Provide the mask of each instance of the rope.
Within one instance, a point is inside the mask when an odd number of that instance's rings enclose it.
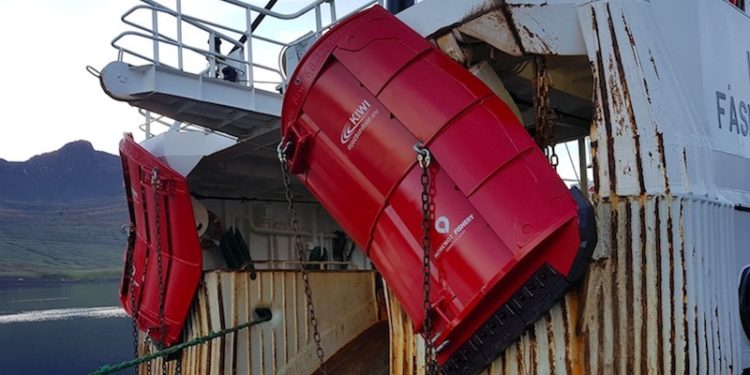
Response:
[[[173,346],[160,351],[155,352],[145,356],[126,361],[113,365],[105,365],[96,371],[89,373],[89,375],[105,375],[109,374],[133,367],[139,366],[139,365],[153,360],[160,357],[164,357],[168,355],[190,347],[200,345],[212,340],[240,330],[246,328],[271,320],[270,315],[265,317],[247,322],[232,328],[225,329],[217,332],[212,332],[205,336],[199,337],[190,341]]]

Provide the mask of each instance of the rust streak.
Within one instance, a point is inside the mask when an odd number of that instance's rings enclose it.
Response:
[[[616,166],[614,154],[613,150],[614,146],[614,140],[612,130],[612,123],[611,114],[608,105],[608,88],[607,88],[601,42],[599,36],[599,28],[595,10],[591,9],[593,26],[597,39],[598,47],[596,52],[597,56],[597,68],[595,72],[595,80],[599,87],[599,95],[595,98],[599,99],[595,106],[602,109],[603,119],[606,131],[607,151],[607,158],[609,171],[608,175],[610,180],[610,194],[616,194],[617,188]]]
[[[661,132],[656,132],[657,140],[657,145],[661,163],[663,168],[662,171],[664,179],[665,189],[665,194],[670,195],[671,193],[668,175],[667,171],[666,156],[664,144],[663,133]]]
[[[553,53],[553,49],[541,38],[527,27],[525,25],[521,25],[522,29],[527,36],[527,39],[536,41],[542,45],[544,54],[551,54]]]
[[[565,300],[562,307],[563,325],[565,334],[563,335],[565,340],[565,369],[567,374],[573,374],[573,367],[571,362],[576,361],[580,359],[580,354],[575,344],[579,340],[570,340],[570,335],[574,334],[576,331],[572,329],[568,326],[568,309],[574,310],[575,306],[574,297]]]
[[[708,339],[709,333],[707,325],[707,317],[704,313],[703,320],[703,324],[704,332],[703,336],[704,344],[706,349],[704,353],[706,364],[706,369],[710,368],[711,364],[708,357],[709,347]]]
[[[597,372],[604,372],[605,360],[604,348],[606,348],[605,343],[605,337],[606,333],[603,326],[603,322],[605,322],[605,319],[603,297],[605,292],[603,289],[603,283],[600,283],[599,288],[599,297],[601,302],[597,304],[597,316],[596,321],[601,323],[596,331],[597,333],[597,343],[600,350],[596,355],[598,360],[597,365]]]
[[[554,340],[553,325],[551,313],[547,313],[545,316],[546,329],[547,333],[548,353],[547,353],[550,366],[550,374],[557,374],[557,371],[555,367],[555,349]]]
[[[517,341],[516,346],[517,349],[516,354],[516,363],[518,367],[519,372],[524,373],[526,372],[521,370],[524,368],[523,348],[522,341]],[[523,337],[520,339],[523,340]]]
[[[688,354],[688,320],[687,309],[688,311],[687,302],[687,286],[685,252],[685,231],[683,211],[684,211],[684,201],[680,200],[679,219],[680,243],[681,268],[682,278],[682,294],[683,316],[683,329],[685,338],[683,344],[682,352],[686,353],[685,360],[685,369],[689,372],[690,366],[690,359]]]
[[[663,331],[661,327],[661,320],[663,312],[662,303],[662,272],[661,274],[662,260],[661,231],[660,202],[660,198],[655,196],[655,223],[654,227],[656,259],[656,274],[657,308],[661,312],[657,318],[657,351],[658,364],[662,367],[657,371],[660,373],[664,373],[663,350],[664,344]]]
[[[644,87],[646,94],[646,98],[650,106],[652,104],[651,97],[650,99],[650,94],[648,84],[646,79],[644,77],[643,81]]]
[[[619,239],[615,239],[616,247],[611,250],[612,258],[609,264],[612,266],[613,272],[608,272],[609,276],[614,279],[610,284],[611,289],[609,293],[612,297],[612,304],[613,336],[612,341],[616,343],[620,341],[619,332],[620,332],[619,328],[621,324],[620,319],[620,301],[619,294],[621,290],[620,279],[620,274],[618,265],[620,264],[620,252],[622,249]],[[617,227],[620,227],[620,205],[618,204],[614,209]],[[626,228],[622,236],[628,237],[627,223]],[[629,201],[625,200],[625,210],[629,202]],[[617,360],[615,360],[615,368],[619,368],[617,364]],[[619,355],[615,354],[615,359],[618,359]],[[621,349],[616,347],[615,347],[614,351]]]
[[[518,30],[516,27],[515,22],[513,18],[512,11],[507,3],[503,2],[503,4],[499,8],[505,17],[507,25],[522,55],[526,54],[525,48],[524,46]]]
[[[687,149],[683,148],[682,157],[683,155],[683,161],[685,169],[685,173],[687,174],[688,168],[688,164],[687,159],[686,150]]]
[[[626,33],[628,36],[629,42],[632,48],[636,45],[633,34],[630,29],[627,23],[627,21],[624,13],[621,13],[621,17]]]
[[[631,201],[627,199],[626,204],[625,243],[625,259],[626,287],[626,300],[627,322],[627,337],[626,352],[628,353],[627,368],[627,373],[632,374],[634,373],[633,365],[635,361],[634,354],[635,349],[634,322],[634,295],[633,290],[634,288],[632,256],[633,247],[632,214],[632,208]]]
[[[599,156],[598,146],[598,142],[599,141],[592,139],[590,143],[591,156],[592,162],[592,172],[594,179],[595,189],[598,197],[599,189],[600,184],[598,183],[599,175],[599,162],[598,154]]]
[[[651,50],[649,48],[648,54],[649,52],[649,58],[652,65],[654,69],[654,71],[657,77],[657,79],[661,79],[660,78],[656,63]]]
[[[723,356],[722,352],[721,343],[721,329],[717,328],[716,331],[716,339],[717,343],[718,357],[719,369],[723,368],[722,367],[723,360],[722,356]],[[714,310],[715,317],[717,322],[721,320],[719,317],[718,311],[718,307],[715,307]]]
[[[629,92],[629,88],[620,51],[617,37],[609,4],[607,4],[607,8],[609,28],[611,34],[616,67],[621,85],[623,98],[625,99],[625,105],[628,117],[633,133],[634,146],[636,151],[636,156],[635,158],[640,191],[640,195],[646,193],[641,154],[640,141],[636,118],[634,112],[631,99]]]
[[[674,317],[675,303],[675,283],[674,246],[673,222],[672,205],[670,204],[668,208],[667,221],[668,263],[669,261],[669,289],[671,312]],[[670,358],[671,372],[676,372],[676,358],[677,348],[675,340],[676,326],[675,319],[668,319],[670,324],[670,342],[671,354]]]
[[[694,331],[695,335],[694,338],[694,342],[696,353],[696,370],[700,370],[701,358],[701,352],[699,346],[699,339],[698,334],[699,328],[698,313],[698,309],[697,304],[693,306],[695,330]]]
[[[641,269],[644,269],[646,264],[646,246],[647,232],[645,208],[645,202],[642,202],[639,207],[640,231],[640,253],[641,259],[639,260]],[[647,346],[648,328],[645,319],[641,324],[641,334],[640,339],[641,343],[640,348],[640,356],[641,374],[648,374],[647,357]],[[641,292],[641,303],[640,310],[642,314],[647,311],[647,283],[645,277],[642,276],[640,294]]]

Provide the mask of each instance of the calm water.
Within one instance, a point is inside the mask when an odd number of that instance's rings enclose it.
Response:
[[[86,374],[97,369],[104,364],[116,363],[132,358],[131,322],[119,308],[117,297],[118,281],[95,283],[73,283],[0,286],[0,374]],[[133,374],[124,370],[121,374]]]

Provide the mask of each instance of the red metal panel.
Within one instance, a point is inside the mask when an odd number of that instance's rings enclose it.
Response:
[[[433,336],[435,344],[442,347],[438,358],[445,372],[472,372],[493,357],[558,298],[569,284],[566,279],[579,253],[592,250],[593,242],[582,242],[579,232],[579,206],[510,109],[481,82],[379,6],[373,7],[339,24],[313,46],[292,75],[282,110],[282,138],[293,145],[290,154],[292,171],[298,175],[329,212],[367,253],[420,331],[423,316],[422,295],[422,225],[420,172],[412,146],[423,142],[432,152],[434,159],[429,171],[432,183],[430,194],[434,204],[431,237]]]
[[[202,255],[196,229],[187,182],[185,178],[137,144],[129,134],[120,142],[120,153],[123,165],[124,179],[132,229],[126,252],[126,259],[120,294],[121,304],[132,317],[135,312],[138,329],[150,334],[153,340],[169,346],[180,341],[181,331],[200,281],[202,269]],[[161,331],[160,311],[163,304],[164,338]],[[132,261],[135,267],[132,275],[127,253],[132,253]],[[161,248],[161,271],[156,251]],[[155,191],[154,180],[160,184],[159,193]],[[157,180],[153,179],[153,172],[157,170]],[[158,213],[156,207],[157,199],[159,207]]]

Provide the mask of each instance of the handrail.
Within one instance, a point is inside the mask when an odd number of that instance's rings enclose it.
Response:
[[[350,267],[350,270],[359,270],[359,267],[352,261],[334,261],[330,260],[322,261],[311,261],[307,260],[301,263],[304,265],[331,266],[345,266]],[[300,262],[299,260],[253,260],[250,262],[254,265],[282,265],[299,266]],[[265,271],[262,269],[257,269],[254,271]]]
[[[136,11],[142,9],[150,10],[174,16],[175,17],[181,15],[183,21],[204,31],[210,34],[216,34],[216,35],[238,47],[242,48],[243,44],[229,36],[223,33],[218,32],[204,25],[208,25],[228,31],[244,35],[244,32],[236,29],[231,28],[184,14],[178,13],[166,7],[155,7],[147,5],[136,5],[122,15],[120,19],[123,23],[147,32],[153,31],[134,22],[128,20],[127,17],[131,15]],[[168,37],[158,32],[159,36],[176,42],[176,40]]]
[[[153,63],[157,63],[154,59],[138,53],[117,44],[122,38],[129,35],[136,36],[162,43],[178,46],[177,42],[171,39],[155,39],[152,35],[131,31],[125,31],[116,36],[111,43],[112,47],[118,50],[129,54]],[[238,64],[249,65],[275,73],[281,77],[281,72],[274,68],[262,64],[256,63],[249,64],[247,61],[234,58],[214,52],[183,44],[181,47],[205,56],[211,56],[222,61],[226,60],[238,63]],[[158,64],[178,69],[165,63],[158,63]],[[117,60],[123,60],[120,56]]]
[[[302,8],[296,12],[287,14],[275,12],[255,5],[236,0],[221,0],[227,3],[234,5],[275,18],[283,20],[289,20],[298,18],[324,3],[335,3],[335,0],[317,0]]]
[[[153,116],[150,111],[140,108],[137,111],[146,119],[145,123],[138,125],[138,128],[145,133],[147,139],[154,136],[151,132],[150,125],[154,123],[165,126],[171,130],[174,129],[175,125],[178,125],[177,131],[196,132],[207,134],[214,134],[236,141],[238,138],[218,131],[193,124],[175,120],[163,115]],[[171,124],[164,119],[169,119],[173,121]]]
[[[292,13],[282,13],[271,10],[271,6],[261,7],[238,0],[222,0],[223,2],[242,8],[245,12],[245,31],[182,13],[181,0],[176,0],[176,10],[166,6],[155,0],[141,0],[142,4],[131,7],[120,18],[123,23],[132,28],[117,35],[110,43],[118,52],[118,61],[123,61],[126,55],[154,64],[184,71],[183,59],[185,51],[189,51],[208,60],[208,68],[195,73],[213,78],[219,78],[221,73],[223,78],[232,82],[252,87],[256,85],[274,85],[283,89],[287,79],[283,67],[284,52],[295,42],[287,42],[256,34],[253,26],[259,24],[259,18],[268,17],[280,20],[294,20],[311,12],[315,12],[315,25],[310,28],[317,37],[341,20],[336,15],[336,0],[313,0],[307,5]],[[258,63],[253,58],[253,42],[262,42],[280,49],[276,68]],[[182,28],[186,25],[208,35],[208,46],[203,48],[183,42]],[[176,19],[176,35],[159,29],[159,18],[161,14]],[[151,54],[124,42],[130,38],[151,40],[152,48]],[[174,46],[177,50],[177,60],[176,67],[173,60],[166,60],[159,55],[161,45]],[[269,79],[255,80],[253,72],[257,69],[268,71],[279,77],[278,81]],[[143,11],[151,13],[151,26],[133,19],[134,15]],[[231,47],[231,51],[224,55],[216,47],[216,41],[226,41]],[[357,12],[374,4],[383,4],[383,0],[363,0],[365,3],[351,13]],[[323,23],[323,4],[328,4],[329,16]],[[223,67],[230,67],[237,73],[228,76]],[[150,136],[150,128],[140,127]],[[146,122],[152,122],[148,114]]]

